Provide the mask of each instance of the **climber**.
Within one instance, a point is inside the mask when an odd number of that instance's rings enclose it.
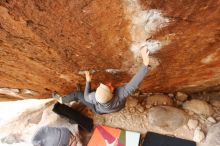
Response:
[[[61,96],[57,93],[56,92],[52,94],[53,98],[57,99],[60,103],[67,103],[71,101],[79,100],[88,107],[96,113],[101,114],[110,113],[118,111],[123,108],[124,108],[126,100],[126,96],[127,97],[138,88],[138,86],[140,83],[144,78],[148,71],[149,59],[149,51],[147,50],[147,46],[144,46],[140,48],[143,61],[143,63],[139,70],[136,74],[128,83],[121,87],[115,88],[110,84],[105,85],[101,83],[99,87],[97,88],[95,92],[90,92],[90,88],[91,78],[89,71],[85,71],[86,84],[84,92],[84,94],[78,90],[79,91],[74,92],[69,95],[63,97]]]
[[[80,144],[79,136],[77,135],[72,134],[69,129],[62,127],[55,127],[43,126],[45,127],[41,127],[34,135],[32,139],[32,145],[35,146],[77,146],[79,142]]]

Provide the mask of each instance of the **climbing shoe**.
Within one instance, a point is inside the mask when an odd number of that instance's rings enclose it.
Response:
[[[59,95],[56,91],[53,93],[52,92],[52,97],[58,101],[59,103],[63,104],[62,97],[63,96]]]

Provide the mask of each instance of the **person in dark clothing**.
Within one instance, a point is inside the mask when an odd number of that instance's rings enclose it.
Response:
[[[97,88],[95,92],[91,92],[90,89],[91,77],[89,71],[85,71],[86,83],[85,89],[83,93],[79,91],[74,92],[69,95],[62,97],[57,93],[54,93],[53,96],[55,98],[61,103],[67,103],[71,101],[78,100],[79,100],[95,112],[95,113],[102,114],[115,112],[120,110],[125,107],[126,98],[136,90],[143,79],[148,72],[149,58],[149,51],[147,51],[147,47],[143,46],[141,49],[141,55],[143,60],[143,64],[141,66],[139,70],[128,83],[121,87],[117,87],[116,89],[110,84],[106,85],[102,84]]]
[[[33,136],[32,141],[32,145],[35,146],[77,146],[79,142],[79,140],[76,136],[71,133],[69,129],[62,127],[56,127],[44,126],[37,130]]]
[[[79,139],[79,135],[77,138],[77,136],[72,134],[69,129],[62,127],[56,127],[44,126],[37,130],[34,134],[31,141],[33,146],[81,146]],[[118,139],[116,139],[111,143],[109,143],[106,139],[105,141],[106,145],[104,146],[117,146],[118,144]]]

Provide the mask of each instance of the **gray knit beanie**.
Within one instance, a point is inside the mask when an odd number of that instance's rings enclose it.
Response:
[[[58,128],[45,126],[45,127],[40,128],[35,134],[32,140],[32,144],[35,146],[68,146],[71,135],[71,132],[66,128]]]

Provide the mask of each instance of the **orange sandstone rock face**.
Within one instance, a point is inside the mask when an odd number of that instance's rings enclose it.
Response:
[[[170,0],[172,1],[149,0],[141,0],[142,4],[145,9],[160,9],[166,17],[169,18],[171,23],[165,28],[156,34],[154,37],[160,40],[166,40],[170,43],[162,48],[156,55],[160,60],[162,66],[159,67],[149,75],[143,87],[144,90],[162,91],[183,90],[181,91],[194,92],[204,90],[219,90],[220,84],[220,24],[220,2],[208,1],[180,1]]]
[[[219,88],[220,80],[220,6],[220,2],[215,2],[210,0],[202,2],[198,1],[180,1],[142,0],[138,3],[128,0],[118,1],[102,0],[62,0],[64,1],[50,0],[45,1],[37,0],[6,0],[0,2],[0,87],[4,87],[16,89],[20,89],[18,95],[10,94],[10,98],[46,98],[50,97],[51,92],[55,90],[63,94],[67,94],[75,89],[74,84],[77,82],[84,83],[84,78],[79,72],[89,69],[94,71],[93,80],[96,86],[99,82],[113,82],[117,87],[130,79],[134,71],[137,70],[138,64],[136,57],[138,56],[137,46],[146,39],[156,40],[160,48],[152,55],[158,59],[160,64],[147,76],[141,85],[141,90],[152,92],[170,92],[180,90],[188,92],[194,92],[204,90],[214,90]],[[32,91],[35,94],[21,92],[25,90]],[[0,95],[1,100],[8,97]],[[139,16],[144,19],[138,19]]]
[[[53,90],[66,94],[72,91],[76,82],[84,82],[84,77],[78,74],[79,71],[87,69],[93,69],[98,72],[93,76],[95,81],[117,80],[122,77],[109,74],[105,75],[105,69],[121,69],[123,62],[133,61],[133,56],[128,47],[130,42],[127,30],[127,22],[124,18],[124,14],[122,4],[118,1],[103,1],[99,0],[91,1],[67,1],[56,1],[52,0],[44,1],[37,1],[28,0],[18,1],[14,0],[10,1],[1,2],[0,11],[0,40],[1,56],[0,61],[1,65],[0,74],[1,79],[0,86],[5,87],[17,88],[21,89],[26,88],[31,89],[40,93],[39,98],[49,97]]]

